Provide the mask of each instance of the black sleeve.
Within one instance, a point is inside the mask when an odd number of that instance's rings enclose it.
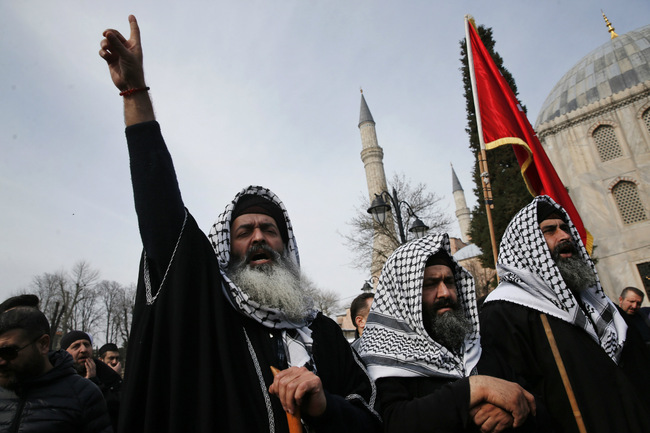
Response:
[[[314,343],[313,348],[314,359],[317,367],[317,373],[323,384],[327,401],[326,413],[317,418],[303,417],[310,428],[319,433],[371,433],[381,431],[381,424],[378,412],[378,405],[376,389],[361,360],[344,337],[340,328],[335,322],[319,313],[319,315],[312,325]]]
[[[318,433],[377,433],[381,431],[381,424],[379,418],[371,414],[369,410],[360,405],[346,399],[339,395],[330,393],[325,391],[327,403],[326,411],[319,418],[303,417],[311,429]]]
[[[80,421],[81,427],[80,431],[83,433],[108,433],[113,432],[111,421],[108,414],[106,404],[100,390],[91,382],[85,379],[77,385],[77,397],[83,405],[80,412],[82,417]]]
[[[474,426],[469,418],[469,407],[470,393],[469,378],[464,378],[443,385],[421,397],[415,396],[412,387],[408,383],[409,381],[426,380],[426,378],[407,378],[390,377],[378,379],[377,384],[384,424],[384,431],[397,433],[406,432],[415,433],[450,432],[463,431]]]
[[[166,267],[178,238],[185,216],[185,212],[172,161],[162,136],[159,124],[154,121],[150,121],[126,127],[126,134],[129,152],[131,172],[134,194],[135,204],[142,241],[149,260],[159,268]]]
[[[530,323],[527,310],[516,305],[497,301],[485,304],[480,314],[481,338],[481,345],[487,353],[498,354],[516,376],[516,381],[536,395],[541,391],[536,388],[537,384],[544,380],[538,357],[536,356],[531,339],[537,334],[537,330],[531,329],[532,324]]]

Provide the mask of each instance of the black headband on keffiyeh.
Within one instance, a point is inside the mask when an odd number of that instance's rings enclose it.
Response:
[[[217,221],[212,227],[208,236],[217,256],[220,271],[225,281],[224,291],[227,297],[234,307],[247,316],[270,328],[294,329],[303,327],[313,320],[315,312],[310,313],[304,320],[298,323],[289,321],[280,310],[263,306],[252,300],[228,278],[226,271],[231,259],[230,229],[232,221],[232,213],[239,199],[244,196],[257,195],[265,198],[281,209],[286,227],[288,240],[285,244],[285,253],[298,267],[300,263],[298,250],[290,220],[285,206],[275,194],[267,188],[259,186],[249,186],[238,193],[235,197],[226,207],[223,213],[219,216]]]
[[[234,207],[230,216],[231,220],[230,222],[231,226],[238,217],[245,214],[249,214],[253,213],[258,214],[263,214],[273,218],[277,226],[284,244],[288,243],[288,234],[285,216],[282,209],[274,202],[260,195],[247,194],[241,196]]]
[[[478,362],[481,351],[479,337],[479,328],[474,281],[471,275],[456,262],[451,255],[448,234],[436,233],[410,242],[401,246],[393,252],[384,265],[370,313],[362,335],[359,353],[367,364],[370,375],[375,380],[381,377],[402,376],[406,377],[423,376],[436,376],[458,378],[469,376]],[[458,300],[466,316],[472,324],[472,330],[466,337],[462,354],[455,354],[432,339],[425,329],[422,314],[422,292],[424,271],[427,260],[441,250],[449,256],[455,280]]]
[[[627,326],[623,318],[613,303],[605,294],[600,284],[596,269],[581,240],[578,232],[565,210],[548,196],[538,196],[528,205],[518,212],[509,224],[501,240],[497,269],[501,284],[487,296],[485,303],[503,299],[547,314],[573,324],[585,330],[606,352],[615,362],[619,360],[626,334]],[[581,308],[573,293],[567,286],[552,256],[538,222],[543,216],[537,212],[549,214],[549,205],[568,224],[571,236],[578,252],[578,256],[591,268],[596,277],[596,284],[580,293],[583,308]]]

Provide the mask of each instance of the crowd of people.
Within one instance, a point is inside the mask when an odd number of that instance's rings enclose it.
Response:
[[[247,186],[228,203],[206,237],[184,205],[171,158],[157,122],[144,77],[140,32],[136,19],[130,15],[130,39],[115,30],[105,30],[100,52],[123,99],[127,140],[135,202],[143,249],[125,379],[117,345],[103,345],[95,358],[90,335],[73,329],[61,338],[59,350],[51,350],[49,324],[33,294],[14,297],[0,305],[0,431],[17,432],[369,432],[498,432],[511,429],[524,432],[650,432],[649,320],[640,289],[625,288],[617,306],[604,294],[594,265],[566,211],[547,196],[538,196],[512,219],[501,241],[497,270],[500,282],[478,310],[474,279],[451,255],[448,235],[438,232],[402,245],[386,260],[375,294],[361,295],[350,307],[358,338],[350,345],[337,324],[317,310],[301,283],[299,252],[288,213],[282,201],[268,187]]]

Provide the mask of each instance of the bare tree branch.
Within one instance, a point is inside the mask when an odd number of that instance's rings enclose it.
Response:
[[[349,220],[350,232],[342,235],[347,246],[354,254],[355,258],[353,264],[356,268],[370,269],[374,253],[384,262],[392,252],[402,242],[398,237],[399,231],[395,224],[394,230],[390,230],[385,226],[375,223],[371,216],[367,211],[370,204],[367,201],[367,196],[363,195],[353,217]],[[431,232],[448,231],[453,220],[440,207],[441,198],[434,193],[428,192],[426,184],[422,183],[414,185],[402,174],[394,174],[392,179],[389,183],[389,189],[392,195],[393,188],[397,193],[399,200],[407,202],[411,207],[414,213],[429,227]],[[403,205],[401,213],[407,241],[414,237],[408,230],[414,222],[415,218]],[[375,248],[373,241],[377,233],[386,236],[390,244],[387,249]]]
[[[302,286],[310,295],[314,301],[314,307],[325,315],[330,316],[335,313],[339,306],[339,299],[338,295],[335,291],[322,289],[315,284],[310,278],[303,274],[301,277]]]

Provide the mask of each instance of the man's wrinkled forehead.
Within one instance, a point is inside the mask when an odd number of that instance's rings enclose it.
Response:
[[[288,242],[288,231],[283,212],[281,208],[275,203],[259,195],[251,194],[246,194],[239,198],[231,214],[231,228],[235,229],[235,223],[242,215],[259,214],[267,215],[274,221],[276,226],[279,231],[284,243]]]
[[[238,229],[243,227],[252,229],[256,226],[263,228],[273,227],[279,231],[279,228],[277,224],[277,221],[270,216],[266,214],[260,213],[245,213],[247,214],[240,215],[232,221],[231,226],[233,233]]]

